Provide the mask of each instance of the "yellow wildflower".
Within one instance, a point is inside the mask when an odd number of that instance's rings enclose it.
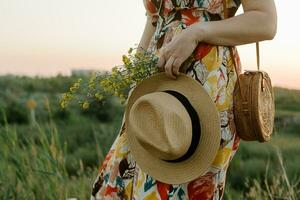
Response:
[[[62,109],[66,108],[67,104],[68,103],[64,100],[63,99],[60,103],[61,108],[64,108]]]
[[[94,89],[95,87],[95,83],[94,82],[90,82],[88,86],[90,89]]]
[[[85,101],[82,105],[82,108],[86,110],[87,109],[89,108],[89,102]]]
[[[129,65],[130,63],[130,59],[125,55],[123,55],[122,58],[122,60],[125,65]]]
[[[104,97],[102,94],[98,93],[96,93],[95,96],[99,101],[103,99]]]

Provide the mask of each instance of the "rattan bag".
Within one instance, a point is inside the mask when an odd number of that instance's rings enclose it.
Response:
[[[274,95],[270,77],[265,71],[259,70],[259,66],[257,70],[245,70],[245,72],[238,75],[237,83],[235,86],[233,96],[233,103],[234,115],[237,132],[242,139],[248,141],[254,141],[265,142],[270,140],[273,130],[275,110],[274,99]]]

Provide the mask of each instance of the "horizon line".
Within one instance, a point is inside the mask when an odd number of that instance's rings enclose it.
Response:
[[[80,75],[88,75],[89,73],[96,72],[109,72],[112,70],[108,69],[94,69],[72,68],[74,69],[70,69],[68,73],[64,72],[58,72],[54,74],[50,74],[48,75],[44,74],[40,74],[36,73],[37,74],[16,73],[12,73],[10,72],[4,73],[0,73],[0,77],[9,76],[20,77],[39,78],[54,78],[58,76],[63,76],[68,77],[75,76],[77,70],[79,73],[77,76]],[[281,84],[272,84],[272,87],[275,88],[281,88],[291,90],[296,90],[300,91],[300,87],[286,86],[285,86]],[[80,72],[81,70],[82,74],[80,74]]]

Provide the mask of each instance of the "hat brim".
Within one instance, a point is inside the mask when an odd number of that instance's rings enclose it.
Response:
[[[145,172],[157,180],[165,183],[174,184],[180,184],[191,181],[204,174],[208,170],[216,156],[217,153],[220,146],[220,134],[221,128],[219,114],[215,104],[207,92],[200,83],[183,73],[177,76],[176,80],[171,79],[165,75],[165,72],[161,72],[146,78],[135,87],[128,98],[127,104],[125,110],[125,130],[127,137],[129,148],[138,166]],[[190,102],[197,112],[200,120],[201,128],[201,136],[199,144],[193,155],[188,159],[182,162],[172,163],[162,160],[150,154],[137,140],[128,122],[130,110],[135,101],[140,97],[146,94],[164,90],[174,90],[181,93],[188,98]]]

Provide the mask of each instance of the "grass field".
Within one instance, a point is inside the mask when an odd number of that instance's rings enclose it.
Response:
[[[25,199],[66,199],[70,198],[83,199],[89,199],[92,184],[96,175],[97,171],[119,130],[123,108],[117,104],[101,107],[101,116],[88,113],[83,113],[73,108],[62,113],[57,106],[58,100],[55,91],[56,87],[62,89],[56,81],[50,80],[46,91],[33,80],[22,80],[23,84],[16,84],[11,80],[9,87],[0,92],[0,107],[3,111],[0,122],[0,199]],[[231,163],[228,172],[224,199],[228,200],[249,199],[298,199],[300,192],[300,91],[275,88],[276,102],[276,114],[274,135],[271,141],[267,143],[247,142],[242,142],[238,151]],[[28,98],[36,101],[35,116],[35,121],[32,120],[32,110],[25,107]],[[49,105],[44,108],[44,97],[49,97]],[[108,117],[107,113],[112,113],[109,121],[102,121],[103,116]],[[64,78],[59,77],[60,85],[65,85]],[[0,80],[0,87],[5,88],[5,82]],[[44,83],[44,80],[37,80]],[[51,86],[54,82],[55,87]]]
[[[0,128],[0,144],[1,148],[0,153],[1,158],[0,165],[0,199],[65,199],[75,197],[79,199],[88,199],[91,189],[92,182],[96,175],[97,169],[114,138],[119,122],[118,120],[114,125],[110,124],[94,125],[95,137],[95,142],[89,144],[92,148],[91,154],[86,153],[86,145],[78,146],[78,150],[73,152],[68,151],[69,144],[61,142],[59,128],[52,122],[43,125],[35,124],[26,132],[18,132],[18,126],[8,125]],[[268,194],[266,189],[265,182],[267,179],[271,188],[275,187],[271,193],[274,196],[282,197],[300,195],[299,190],[299,171],[300,161],[299,157],[300,149],[300,138],[292,134],[277,133],[274,137],[271,142],[264,144],[253,142],[242,142],[239,149],[230,166],[227,181],[226,193],[224,199],[255,199],[259,196],[260,199],[265,199]],[[277,147],[279,149],[283,160],[282,166],[276,152]],[[285,172],[287,176],[287,179],[283,176]],[[80,157],[85,160],[79,160]],[[91,161],[88,159],[95,159]],[[290,191],[292,187],[292,194]]]

